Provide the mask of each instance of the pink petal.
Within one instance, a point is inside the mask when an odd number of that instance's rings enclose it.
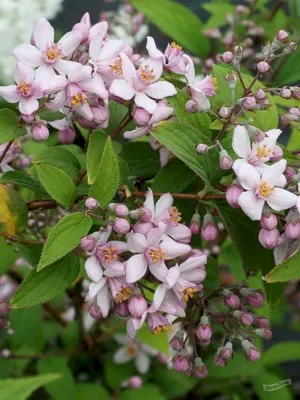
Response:
[[[4,98],[7,102],[11,103],[15,103],[19,101],[20,99],[20,95],[17,89],[17,86],[13,85],[9,85],[11,86],[0,86],[0,96]]]
[[[83,66],[79,63],[74,61],[70,61],[61,59],[62,60],[58,60],[54,65],[55,70],[59,72],[58,73],[64,76],[67,75],[76,67]]]
[[[89,290],[85,299],[87,301],[89,301],[93,299],[101,290],[105,285],[106,287],[107,280],[106,278],[102,278],[99,282],[95,283],[91,283],[89,287]]]
[[[269,206],[276,211],[281,211],[295,206],[297,202],[298,197],[294,194],[288,191],[281,188],[275,188],[275,190],[270,194],[266,200]]]
[[[167,107],[166,106],[162,107],[158,106],[155,111],[149,122],[149,125],[157,124],[158,123],[169,118],[171,116],[173,112],[173,108]]]
[[[125,100],[130,100],[134,96],[135,92],[134,88],[127,82],[125,80],[121,79],[115,79],[112,83],[108,91],[112,94]]]
[[[90,28],[91,26],[90,14],[87,11],[82,17],[80,21],[82,23],[86,25]]]
[[[81,66],[77,66],[70,71],[68,75],[68,78],[69,82],[76,83],[90,79],[91,79],[92,73],[92,68],[88,66],[79,65]]]
[[[110,304],[110,296],[109,291],[107,285],[105,285],[100,291],[97,296],[97,304],[99,307],[101,311],[103,318],[106,318],[109,312]]]
[[[149,36],[147,38],[147,43],[146,48],[148,51],[150,57],[154,59],[163,58],[164,56],[164,54],[160,51],[157,49],[156,44],[153,38]]]
[[[195,283],[199,283],[204,281],[206,277],[206,272],[205,270],[201,268],[198,268],[193,270],[187,271],[183,274],[181,274],[181,277],[189,282]]]
[[[133,139],[141,137],[145,135],[149,132],[150,128],[149,126],[145,126],[143,127],[139,127],[131,131],[128,131],[124,132],[124,138],[129,139]]]
[[[124,78],[128,83],[132,84],[136,79],[136,70],[133,63],[131,61],[128,56],[124,53],[120,53],[120,55],[122,62],[122,69]]]
[[[170,259],[181,256],[190,252],[191,251],[191,247],[189,245],[183,244],[178,243],[166,236],[163,239],[162,243],[160,245],[161,249],[165,251],[166,253],[167,259]]]
[[[143,108],[151,114],[155,111],[157,107],[157,103],[153,100],[151,99],[144,93],[139,92],[139,93],[136,94],[135,99],[135,104],[139,107]]]
[[[35,81],[41,88],[44,91],[48,89],[49,85],[56,76],[55,72],[52,66],[50,65],[44,64],[37,68],[35,72]]]
[[[166,294],[163,302],[160,307],[160,311],[162,311],[179,317],[183,317],[185,316],[185,312],[177,298],[172,290],[168,290]]]
[[[53,99],[46,103],[46,107],[50,110],[58,110],[67,104],[67,97],[65,91],[66,90],[62,90],[58,92]]]
[[[183,241],[183,243],[189,243],[191,238],[191,232],[189,228],[186,225],[182,224],[178,224],[175,226],[168,226],[166,230],[166,234],[169,236],[171,236],[174,240],[179,241]]]
[[[58,45],[60,45],[62,49],[63,56],[67,56],[75,51],[80,44],[82,39],[82,35],[81,32],[77,31],[72,31],[67,33],[59,40]]]
[[[109,94],[105,87],[104,83],[100,75],[96,74],[92,79],[88,79],[80,82],[78,85],[83,91],[89,92],[94,94],[103,99],[108,98]]]
[[[169,287],[172,288],[177,282],[180,276],[180,270],[177,263],[177,265],[173,267],[172,267],[169,269],[165,278],[166,281]]]
[[[170,150],[163,146],[159,150],[160,164],[162,168],[166,166],[169,160],[171,154],[172,154]]]
[[[68,84],[69,83],[67,79],[61,76],[55,75],[55,77],[49,82],[48,83],[48,87],[46,91],[48,93],[55,93],[60,91],[64,91],[64,90]],[[43,67],[43,72],[42,70],[41,74],[45,73],[50,75],[51,73],[44,68]]]
[[[139,70],[145,68],[145,67],[151,69],[149,70],[153,70],[154,76],[155,76],[153,81],[157,81],[161,76],[163,72],[163,63],[161,59],[155,59],[149,58],[144,60],[139,69]]]
[[[98,59],[101,61],[105,60],[109,61],[116,57],[123,50],[124,46],[124,41],[122,40],[109,40],[103,47],[100,52]]]
[[[41,51],[36,48],[36,47],[29,44],[22,44],[18,46],[13,50],[13,52],[14,56],[20,61],[25,63],[33,68],[35,68],[43,64],[42,54]]]
[[[283,159],[273,164],[268,168],[264,170],[262,177],[262,181],[266,181],[269,185],[273,186],[277,185],[278,182],[282,173],[283,173],[286,168],[286,160]]]
[[[124,275],[125,273],[125,267],[123,263],[119,262],[114,262],[114,263],[108,266],[104,272],[104,275],[107,277],[119,277]]]
[[[126,242],[118,241],[109,241],[111,242],[107,242],[115,248],[117,249],[118,253],[120,253],[125,252],[129,250],[128,244]]]
[[[187,272],[198,268],[207,262],[207,256],[208,255],[204,254],[199,256],[194,256],[187,259],[187,260],[180,264],[179,269],[180,267],[181,276],[184,277],[185,272]]]
[[[92,256],[87,259],[85,263],[85,269],[88,276],[92,281],[96,283],[99,282],[103,275],[103,273],[100,262],[95,256]]]
[[[162,99],[166,97],[173,96],[177,94],[177,91],[173,84],[169,82],[164,81],[160,81],[150,85],[147,89],[146,87],[145,93],[152,98],[157,99]]]
[[[238,169],[238,178],[241,185],[244,189],[249,190],[256,190],[257,187],[260,181],[260,177],[259,174],[254,167],[248,164],[244,164],[246,165],[241,165]]]
[[[240,157],[246,159],[251,151],[250,140],[249,135],[245,127],[243,126],[238,125],[234,130],[233,137],[232,146],[236,154]]]
[[[164,283],[166,283],[166,279],[168,272],[168,270],[164,262],[159,264],[151,264],[149,265],[149,269],[152,274],[156,278],[160,281]]]
[[[249,163],[246,160],[242,159],[238,159],[234,161],[232,168],[237,176],[239,175],[239,169],[242,165],[246,165]]]
[[[173,204],[174,199],[173,198],[169,193],[166,193],[160,197],[156,204],[155,209],[155,218],[159,218],[160,216],[171,208]]]
[[[147,236],[148,247],[155,246],[157,246],[161,240],[164,235],[166,229],[166,225],[163,223],[159,222],[159,224],[157,228],[154,228],[150,230]]]
[[[91,40],[89,48],[89,52],[90,56],[94,62],[95,61],[98,60],[99,56],[102,46],[103,40],[103,36],[101,35],[97,35]]]
[[[21,97],[20,100],[19,105],[19,109],[22,114],[26,115],[30,115],[34,113],[34,112],[38,110],[39,106],[38,100],[36,98],[32,97],[27,98]]]
[[[15,74],[15,82],[18,84],[23,81],[27,82],[28,83],[32,83],[34,79],[34,70],[29,66],[19,61],[17,64]]]
[[[130,232],[127,236],[127,242],[129,251],[133,252],[142,253],[147,249],[148,245],[147,239],[146,238],[143,234],[139,233],[134,233]]]
[[[160,307],[163,301],[166,294],[167,290],[166,286],[164,284],[160,284],[155,291],[153,298],[152,304],[149,310],[149,311],[153,312],[157,311]]]
[[[112,231],[112,226],[110,225],[108,225],[106,229],[99,234],[99,237],[97,241],[96,246],[100,246],[106,243],[107,242],[110,235]]]
[[[188,84],[191,85],[193,84],[195,77],[195,70],[193,60],[188,56],[187,55],[183,56],[187,59],[188,64],[186,77],[188,81]]]
[[[247,215],[253,220],[260,220],[262,215],[262,211],[265,201],[264,199],[258,198],[252,191],[248,191],[241,194],[238,199],[238,203],[246,215]]]
[[[268,131],[267,130],[266,135],[271,138],[276,142],[278,138],[282,132],[280,129],[272,129]]]
[[[75,106],[74,108],[78,113],[79,114],[85,118],[89,121],[92,121],[94,117],[90,107],[88,103],[84,103],[78,106]]]
[[[150,209],[152,213],[153,217],[154,215],[155,210],[154,205],[154,198],[152,190],[149,187],[148,190],[146,194],[146,198],[144,204],[144,206]]]
[[[108,24],[105,20],[94,25],[90,28],[89,36],[90,40],[96,36],[96,35],[100,35],[103,37],[107,34],[108,28]]]
[[[126,280],[128,283],[132,283],[136,282],[142,278],[146,273],[147,272],[148,262],[146,258],[143,254],[138,254],[133,256],[127,261],[126,266]]]
[[[36,46],[39,50],[44,51],[49,44],[54,43],[54,30],[50,23],[48,22],[46,18],[42,17],[36,22],[33,33],[33,39]]]

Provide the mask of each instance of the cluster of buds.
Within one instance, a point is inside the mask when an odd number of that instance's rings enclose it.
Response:
[[[228,170],[232,169],[233,161],[231,157],[228,152],[224,149],[219,141],[217,141],[216,144],[209,146],[203,143],[199,143],[196,147],[196,153],[200,155],[205,154],[210,150],[214,148],[218,148],[220,150],[219,155],[219,167],[224,170]],[[224,115],[226,112],[225,107],[224,107],[219,111],[224,111]],[[229,112],[228,116],[230,114],[230,110]]]
[[[198,212],[196,212],[193,216],[191,220],[189,228],[190,228],[191,232],[193,235],[197,235],[200,233],[203,240],[208,241],[215,241],[218,235],[218,228],[215,222],[214,221],[213,216],[209,213],[205,214],[202,225],[201,224],[201,220],[200,216]]]

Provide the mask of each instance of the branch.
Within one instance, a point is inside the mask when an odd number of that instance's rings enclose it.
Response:
[[[36,240],[32,240],[19,238],[2,231],[0,231],[0,236],[1,236],[9,240],[10,241],[17,243],[29,244],[40,245],[44,244],[44,242],[42,241]]]
[[[201,197],[199,194],[183,193],[169,193],[175,198],[188,199],[195,200],[199,200],[206,199],[204,200],[215,199],[224,199],[226,195],[206,195]],[[130,194],[134,197],[145,197],[147,192],[143,191],[135,191]],[[166,193],[162,192],[154,192],[153,195],[155,197],[159,197]]]
[[[54,200],[35,200],[27,203],[27,206],[28,210],[47,209],[52,209],[57,207],[60,205]],[[82,200],[86,197],[88,196],[84,195],[78,195],[75,200],[75,204],[76,203]]]

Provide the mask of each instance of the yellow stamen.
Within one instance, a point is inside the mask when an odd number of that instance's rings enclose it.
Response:
[[[128,287],[122,287],[116,296],[115,300],[116,300],[117,303],[128,300],[132,294],[133,293],[132,288]]]
[[[157,248],[150,250],[150,256],[153,262],[156,264],[165,260],[166,256],[166,252],[158,248]]]
[[[182,220],[181,216],[181,212],[178,211],[177,207],[171,207],[169,211],[169,216],[172,222],[178,223],[179,222]]]
[[[74,95],[71,100],[71,104],[74,106],[77,106],[82,105],[87,102],[86,96],[85,95],[81,93],[78,93]]]
[[[275,187],[270,185],[266,182],[261,182],[258,188],[258,192],[261,196],[266,197],[267,197],[274,191]]]
[[[117,249],[115,247],[111,246],[109,247],[108,247],[103,251],[104,255],[104,259],[105,263],[109,264],[110,263],[116,260],[118,256]]]
[[[189,299],[194,297],[195,293],[199,292],[198,291],[198,289],[196,288],[189,287],[191,288],[187,288],[183,290],[182,294],[182,298],[184,302],[188,302]]]
[[[110,69],[117,75],[119,75],[119,76],[123,74],[122,66],[122,62],[121,58],[120,58],[116,60],[114,64],[110,65]]]
[[[131,357],[135,357],[137,353],[137,349],[136,346],[128,346],[126,350],[128,355]]]
[[[163,326],[159,326],[154,329],[153,332],[154,335],[158,335],[162,333],[162,332],[166,332],[169,331],[170,327],[171,326],[165,325]]]
[[[272,151],[271,149],[266,146],[268,145],[264,145],[260,147],[257,147],[256,149],[257,157],[260,158],[267,158],[271,156],[272,155]]]
[[[176,49],[180,51],[182,51],[182,47],[176,43],[174,42],[172,42],[171,45],[171,47]]]
[[[49,47],[46,52],[46,56],[48,60],[53,61],[59,58],[60,56],[60,51],[59,47],[56,46],[58,45],[54,45],[50,47]]]
[[[29,94],[31,88],[29,83],[25,81],[21,81],[18,86],[19,92],[23,95],[25,96]]]
[[[140,74],[141,79],[146,82],[150,82],[155,79],[154,69],[152,68],[151,70],[150,67],[147,65],[143,66],[145,67],[141,67],[139,72]]]

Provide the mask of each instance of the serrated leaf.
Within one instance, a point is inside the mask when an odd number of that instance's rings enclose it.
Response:
[[[11,110],[9,109],[1,109],[0,112],[0,144],[13,140],[25,134],[26,134],[26,129],[19,126],[18,116]]]
[[[27,217],[27,209],[26,204],[19,193],[14,190],[10,187],[4,185],[0,185],[0,224],[7,233],[14,235],[17,231],[21,231],[26,223]]]
[[[225,5],[223,1],[218,1],[216,2],[203,4],[202,6],[205,10],[211,14],[205,25],[205,29],[209,29],[218,28],[220,27],[228,24],[227,15],[230,14],[234,14],[235,12],[235,6],[231,4],[226,4]]]
[[[0,271],[0,277],[8,271],[14,263],[18,256],[16,252],[15,253],[14,248],[11,243],[7,243],[6,239],[0,237],[0,252],[1,256]]]
[[[120,185],[127,185],[128,183],[129,171],[129,167],[126,161],[122,158],[118,156],[117,157],[117,158],[119,170],[120,175],[119,182]]]
[[[28,175],[22,172],[12,171],[6,171],[0,178],[0,183],[4,183],[6,184],[8,183],[23,187],[25,187],[33,191],[42,196],[47,193],[43,190],[43,189],[39,184],[38,182],[37,182]]]
[[[33,377],[29,377],[17,379],[12,379],[0,380],[0,396],[1,400],[24,400],[28,399],[31,394],[40,387],[44,385],[62,378],[61,374],[54,373],[52,374],[46,374]]]
[[[190,126],[177,122],[163,122],[156,126],[151,132],[155,139],[169,149],[173,153],[200,177],[209,188],[213,189],[214,185],[219,182],[223,174],[218,165],[219,154],[216,149],[211,149],[209,154],[197,155],[195,148],[199,142],[211,145],[210,139],[206,136],[195,130]]]
[[[124,145],[122,149],[121,156],[127,163],[129,168],[129,173],[133,176],[150,176],[155,175],[160,168],[159,157],[159,153],[151,148],[150,143],[138,142],[133,142]]]
[[[263,352],[261,360],[264,366],[268,367],[273,365],[277,365],[281,363],[298,360],[300,359],[300,343],[296,341],[291,341],[287,342],[282,342],[274,344],[271,348],[268,349]]]
[[[286,260],[281,264],[277,266],[268,273],[265,277],[265,278],[268,283],[281,282],[286,282],[300,278],[300,267],[299,269],[300,261],[300,253],[299,251],[291,257]]]
[[[63,171],[57,167],[53,165],[44,163],[36,164],[36,169],[38,177],[41,183],[45,189],[50,195],[53,199],[63,206],[68,207],[72,205],[75,199],[76,193],[76,187],[70,176]]]
[[[100,164],[104,150],[108,135],[102,131],[95,131],[90,135],[87,156],[87,165],[88,183],[91,184],[95,181]]]
[[[101,206],[104,207],[111,201],[115,194],[118,188],[119,184],[119,169],[118,164],[117,157],[113,149],[112,144],[110,137],[108,137],[105,145],[100,164],[98,170],[97,175],[90,189],[89,195],[94,198],[98,200]]]
[[[200,19],[190,10],[177,2],[166,0],[152,0],[148,2],[144,0],[131,0],[132,5],[147,16],[151,22],[157,26],[161,31],[176,41],[186,49],[197,55],[206,56],[209,49],[209,42],[203,33],[203,25]]]
[[[82,237],[86,236],[90,229],[93,222],[91,218],[83,214],[78,212],[69,215],[60,220],[51,231],[46,241],[38,267],[38,271],[60,259],[75,248],[79,244]]]
[[[64,259],[46,268],[39,272],[35,269],[30,272],[26,277],[11,300],[11,304],[13,308],[27,308],[39,304],[41,304],[57,296],[69,286],[76,278],[79,272],[79,263],[77,255],[71,253]]]

